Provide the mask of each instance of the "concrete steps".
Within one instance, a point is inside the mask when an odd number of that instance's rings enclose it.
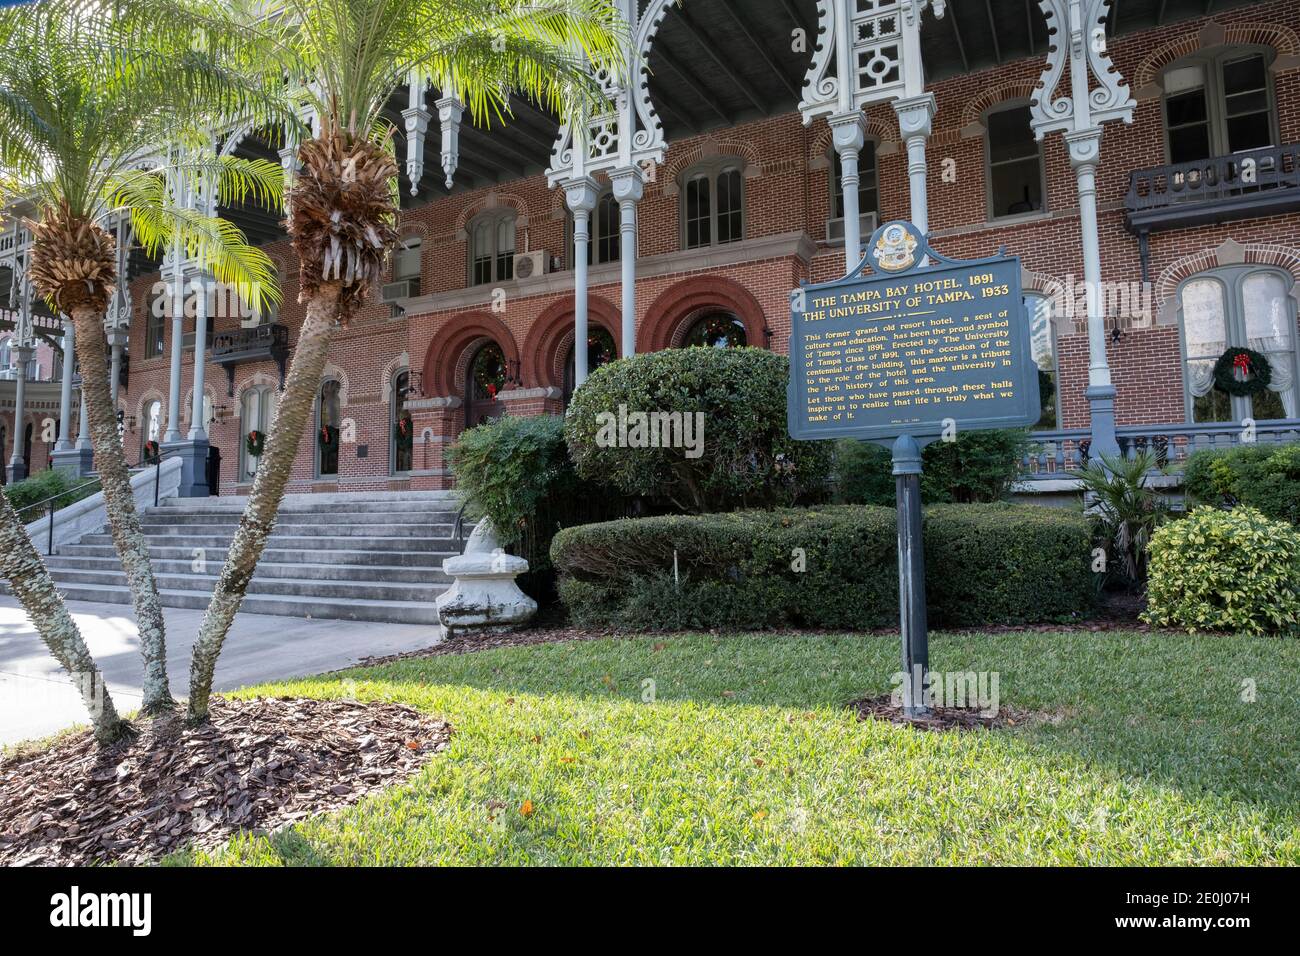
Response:
[[[275,527],[241,609],[248,612],[306,618],[437,624],[435,600],[451,583],[441,570],[442,561],[459,551],[454,531],[460,503],[446,491],[287,496],[278,515]],[[188,499],[173,499],[140,515],[164,606],[205,609],[237,529],[245,502],[243,498]],[[66,599],[130,604],[130,594],[110,535],[99,531],[61,548],[46,563]]]

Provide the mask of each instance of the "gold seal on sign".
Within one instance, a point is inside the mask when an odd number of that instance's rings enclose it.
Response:
[[[879,268],[885,271],[892,272],[902,271],[912,266],[916,262],[915,253],[918,242],[909,230],[902,225],[897,223],[886,227],[881,233],[875,245],[873,256]]]

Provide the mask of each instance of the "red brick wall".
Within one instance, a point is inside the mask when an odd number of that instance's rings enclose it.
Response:
[[[521,382],[510,385],[505,406],[516,415],[558,410],[559,400],[537,390],[558,387],[571,338],[571,291],[538,293],[507,282],[504,310],[492,312],[487,287],[471,306],[391,319],[387,305],[370,306],[334,339],[330,361],[347,379],[346,416],[357,423],[357,444],[369,445],[369,458],[357,459],[355,445],[342,448],[339,481],[314,482],[312,439],[302,441],[291,490],[444,486],[442,447],[462,428],[464,408],[424,407],[415,409],[415,475],[400,481],[389,478],[387,379],[402,354],[423,374],[426,398],[460,398],[469,349],[491,336],[518,365]],[[1075,177],[1058,134],[1046,140],[1047,210],[1037,218],[994,224],[986,222],[985,141],[975,124],[989,107],[1028,97],[1043,67],[1041,56],[934,85],[939,110],[928,146],[930,223],[935,247],[948,256],[966,258],[994,254],[1002,247],[1020,256],[1038,291],[1082,274]],[[1166,162],[1160,100],[1149,86],[1162,67],[1195,48],[1207,25],[1231,42],[1261,42],[1279,51],[1274,78],[1282,142],[1300,142],[1300,8],[1293,0],[1272,1],[1111,41],[1111,53],[1139,100],[1134,125],[1111,124],[1106,130],[1098,179],[1103,273],[1110,282],[1140,281],[1139,243],[1124,227],[1123,203],[1130,171]],[[641,257],[661,256],[680,251],[676,177],[698,159],[714,155],[740,155],[746,162],[746,230],[749,241],[803,232],[814,240],[824,237],[829,203],[829,130],[822,121],[806,129],[794,113],[672,143],[639,208]],[[638,346],[669,344],[692,312],[707,304],[731,308],[745,319],[752,343],[785,350],[789,335],[788,292],[800,279],[824,280],[843,274],[843,249],[819,243],[809,264],[796,255],[715,267],[688,261],[670,275],[644,276],[637,281]],[[466,224],[491,205],[512,205],[520,215],[516,249],[543,249],[567,259],[564,197],[540,176],[438,201],[402,214],[403,230],[421,237],[424,294],[464,290],[467,270]],[[1126,335],[1108,346],[1120,423],[1175,423],[1184,420],[1178,327],[1111,316]],[[1268,256],[1300,274],[1300,214],[1156,233],[1150,241],[1150,276],[1167,297],[1194,257],[1204,257],[1228,240],[1279,247]],[[878,141],[881,219],[908,218],[906,158],[890,106],[869,111],[869,134]],[[1080,322],[1058,335],[1063,427],[1087,427],[1087,342]],[[276,375],[270,364],[239,367],[234,398],[227,396],[225,374],[215,365],[207,369],[209,392],[228,418],[210,431],[227,459],[223,492],[229,493],[239,441],[238,393],[256,375]],[[133,361],[127,414],[138,415],[145,393],[167,394],[168,363],[166,358]],[[593,279],[590,318],[619,337],[617,277]],[[303,313],[293,276],[285,278],[282,318],[296,334]],[[138,355],[144,343],[144,311],[139,308],[130,334]],[[294,255],[283,242],[268,250],[292,272]],[[187,355],[182,393],[189,393],[193,372]],[[956,181],[942,181],[945,160],[951,160]],[[143,279],[136,284],[137,303],[153,279]]]

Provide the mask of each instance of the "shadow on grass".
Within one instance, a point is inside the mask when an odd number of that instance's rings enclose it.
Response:
[[[993,733],[1013,735],[1026,747],[1045,754],[1070,755],[1133,779],[1161,782],[1190,795],[1216,795],[1289,811],[1300,805],[1300,762],[1292,734],[1300,718],[1295,688],[1300,685],[1300,643],[1273,638],[1215,637],[1117,632],[1023,633],[931,635],[931,667],[937,671],[997,674],[1001,702],[1044,714],[1049,719]],[[767,707],[800,710],[838,709],[853,698],[890,691],[899,668],[897,637],[873,635],[701,635],[695,634],[577,642],[403,661],[341,676],[411,685],[453,684],[509,694],[574,697],[582,700],[687,701],[702,705]]]

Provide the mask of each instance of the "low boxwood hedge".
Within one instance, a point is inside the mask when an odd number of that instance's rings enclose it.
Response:
[[[807,627],[861,629],[894,626],[899,618],[895,511],[865,505],[630,519],[563,529],[553,540],[551,558],[560,576],[559,592],[577,625],[646,629]],[[1087,521],[1076,512],[1031,506],[993,505],[934,506],[926,510],[925,535],[929,615],[935,626],[965,626],[1069,620],[1088,611],[1094,592],[1089,565],[1091,542]]]

